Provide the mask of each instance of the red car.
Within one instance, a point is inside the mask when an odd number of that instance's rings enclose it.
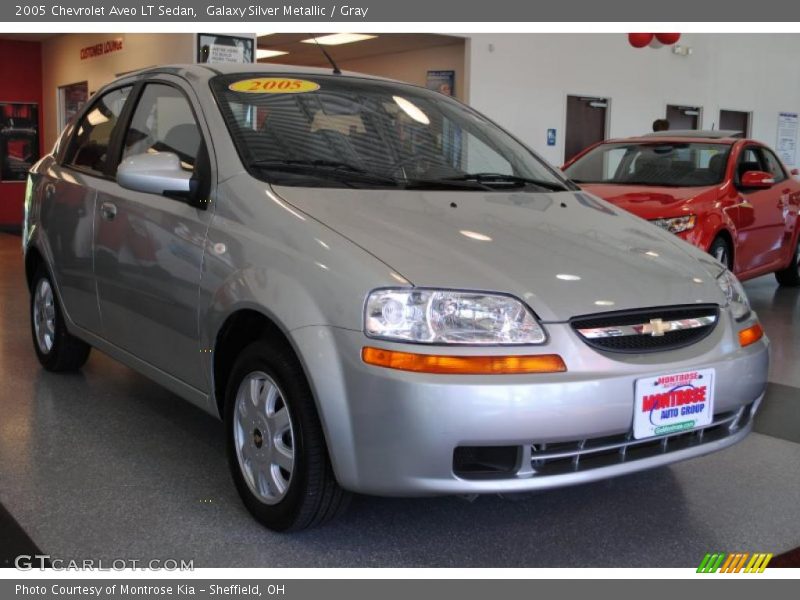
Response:
[[[581,152],[564,165],[564,172],[584,189],[673,233],[713,255],[744,281],[773,271],[780,285],[800,286],[800,241],[798,237],[798,214],[800,207],[800,182],[794,177],[800,173],[797,169],[789,171],[770,148],[754,140],[735,137],[736,131],[665,131],[640,137],[603,141]]]

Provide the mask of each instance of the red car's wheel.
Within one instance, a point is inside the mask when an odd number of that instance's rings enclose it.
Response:
[[[775,276],[780,286],[795,287],[800,286],[800,240],[798,242],[791,261],[787,268],[776,272]]]
[[[729,270],[733,269],[732,253],[729,245],[727,241],[721,237],[717,237],[712,243],[708,252]]]

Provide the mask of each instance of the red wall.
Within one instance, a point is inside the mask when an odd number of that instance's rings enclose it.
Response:
[[[39,105],[39,132],[40,154],[42,153],[43,133],[41,47],[39,42],[30,42],[0,39],[0,91],[0,102],[33,102]],[[23,220],[25,182],[0,182],[0,227],[19,226]]]

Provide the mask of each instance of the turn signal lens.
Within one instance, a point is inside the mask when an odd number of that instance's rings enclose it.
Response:
[[[564,372],[568,369],[560,356],[555,354],[508,356],[450,356],[407,353],[365,346],[362,350],[362,359],[366,364],[399,370],[440,374],[489,375],[544,373]]]
[[[757,323],[749,327],[738,332],[740,346],[745,347],[754,343],[761,339],[764,334],[763,329],[759,323]]]

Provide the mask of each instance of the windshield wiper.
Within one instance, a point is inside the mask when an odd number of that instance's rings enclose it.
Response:
[[[496,189],[475,180],[464,180],[448,178],[437,178],[433,179],[415,179],[401,180],[404,184],[402,188],[412,190],[437,189],[460,189],[490,191],[496,191]]]
[[[475,181],[485,185],[510,183],[522,186],[526,185],[530,185],[552,191],[565,191],[568,189],[561,183],[506,174],[496,173],[469,173],[464,175],[447,179],[455,181]]]
[[[304,174],[333,175],[338,178],[354,176],[362,179],[398,187],[397,179],[368,171],[356,165],[341,161],[321,160],[302,160],[286,159],[284,160],[259,160],[251,162],[250,166],[267,169],[295,172]]]

